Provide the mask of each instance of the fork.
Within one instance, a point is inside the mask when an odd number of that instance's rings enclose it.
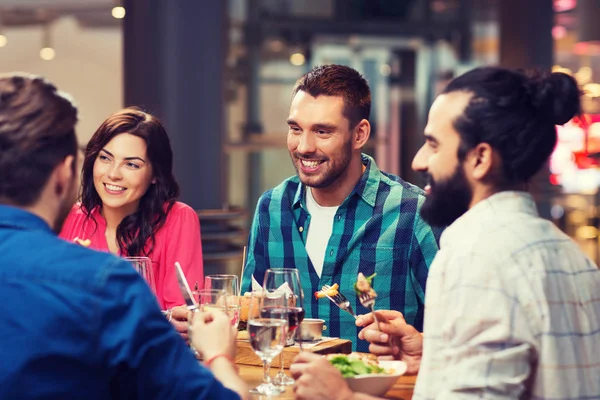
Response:
[[[347,312],[351,315],[356,319],[357,317],[354,312],[352,308],[349,300],[342,294],[338,291],[337,295],[331,296],[327,295],[325,292],[331,288],[329,285],[323,285],[322,290],[327,298],[335,304],[341,309]]]
[[[374,311],[375,299],[376,298],[367,293],[361,293],[360,297],[359,295],[359,300],[362,305],[366,308],[370,309],[370,310],[372,314],[378,330],[379,330],[379,322]]]

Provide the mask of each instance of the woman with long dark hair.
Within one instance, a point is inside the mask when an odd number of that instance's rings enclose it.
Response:
[[[106,251],[123,256],[143,256],[151,258],[156,285],[157,300],[163,310],[167,310],[168,318],[182,335],[187,339],[187,311],[177,283],[174,265],[176,261],[180,263],[191,285],[203,285],[203,265],[198,216],[192,208],[176,200],[179,194],[179,188],[172,172],[173,155],[168,136],[159,119],[136,108],[126,108],[112,115],[104,121],[87,144],[82,174],[81,202],[73,207],[59,235],[69,241],[77,239],[88,244],[90,248]]]

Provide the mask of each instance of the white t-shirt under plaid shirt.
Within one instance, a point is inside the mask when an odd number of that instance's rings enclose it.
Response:
[[[469,398],[500,399],[532,398],[537,399],[600,399],[600,271],[580,250],[577,245],[551,223],[539,217],[531,196],[523,192],[500,192],[477,204],[445,230],[441,238],[440,249],[431,267],[427,282],[424,329],[424,351],[414,399],[438,399]]]

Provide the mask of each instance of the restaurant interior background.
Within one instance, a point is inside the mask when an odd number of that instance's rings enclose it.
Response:
[[[452,77],[478,65],[496,64],[516,68],[550,68],[574,74],[584,90],[585,119],[559,127],[559,144],[548,167],[536,179],[532,187],[543,214],[574,238],[597,263],[600,256],[598,228],[600,223],[600,114],[600,24],[593,19],[600,15],[600,0],[127,0],[0,0],[0,72],[24,71],[45,76],[74,97],[80,109],[79,140],[84,146],[104,118],[125,105],[140,105],[164,120],[175,151],[175,171],[182,188],[182,199],[200,212],[206,274],[222,270],[238,272],[251,218],[259,195],[295,173],[286,148],[286,123],[291,89],[297,78],[316,64],[343,63],[360,70],[370,82],[373,96],[372,122],[373,132],[367,151],[374,156],[380,168],[420,185],[420,177],[410,170],[410,161],[420,146],[428,109],[437,92]]]

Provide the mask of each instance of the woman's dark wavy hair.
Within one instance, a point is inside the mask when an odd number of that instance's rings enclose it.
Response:
[[[501,155],[504,179],[500,184],[508,185],[526,183],[534,174],[540,170],[551,154],[556,144],[557,138],[555,125],[562,125],[581,112],[580,91],[576,82],[571,76],[563,73],[549,73],[514,71],[497,67],[485,67],[474,69],[452,80],[442,93],[467,92],[473,95],[461,116],[454,121],[454,127],[461,137],[458,155],[459,160],[463,160],[468,152],[480,143],[487,143]]]
[[[152,167],[154,183],[150,185],[146,193],[142,196],[138,209],[135,213],[124,218],[117,228],[116,236],[121,253],[130,256],[147,256],[152,252],[156,233],[164,224],[168,214],[179,195],[179,187],[172,173],[173,156],[169,138],[160,120],[153,116],[135,107],[130,107],[122,110],[112,115],[102,123],[90,140],[86,147],[82,171],[82,183],[81,200],[83,210],[87,217],[93,220],[92,213],[96,207],[102,207],[101,199],[95,189],[93,179],[93,167],[100,151],[117,135],[127,133],[142,138],[147,144],[147,156]],[[149,238],[150,246],[145,248]]]

